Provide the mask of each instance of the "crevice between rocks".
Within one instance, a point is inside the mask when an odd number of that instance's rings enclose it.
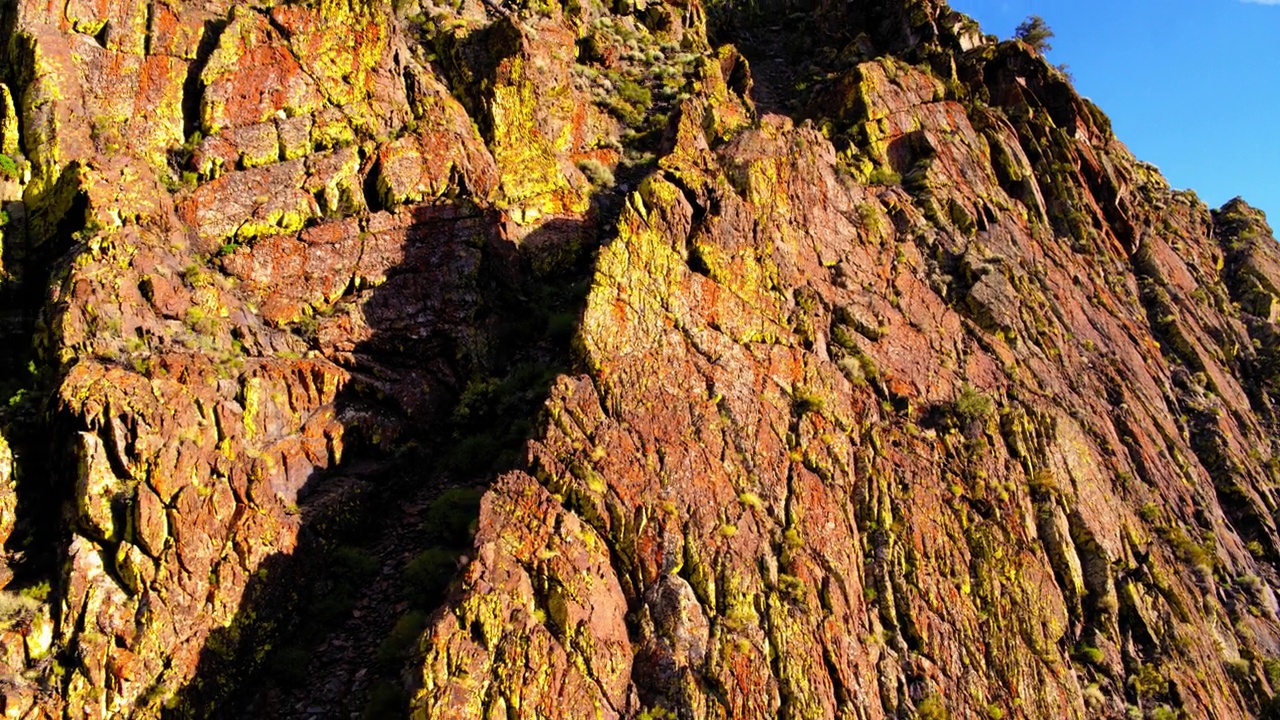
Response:
[[[229,22],[225,19],[211,19],[204,23],[202,36],[196,52],[196,58],[190,62],[183,85],[181,107],[184,138],[191,138],[202,129],[201,114],[201,105],[204,89],[202,75],[219,44],[222,34]]]

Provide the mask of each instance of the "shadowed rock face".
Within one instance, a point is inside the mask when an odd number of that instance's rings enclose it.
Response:
[[[983,36],[971,21],[930,0],[837,5],[386,3],[358,0],[280,3],[19,1],[0,8],[7,39],[0,91],[0,166],[8,406],[0,420],[0,709],[9,717],[360,717],[473,718],[990,718],[1253,717],[1272,712],[1280,678],[1276,440],[1280,374],[1280,249],[1262,215],[1239,200],[1213,212],[1127,153],[1102,113],[1028,47]],[[343,582],[345,542],[377,550],[359,605],[312,608]],[[442,560],[449,590],[421,593],[421,557],[448,525],[469,549]],[[487,486],[475,521],[425,510],[442,487]],[[328,621],[300,656],[292,638]]]

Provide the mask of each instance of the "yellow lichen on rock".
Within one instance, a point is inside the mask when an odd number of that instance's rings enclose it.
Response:
[[[548,139],[542,136],[534,117],[537,90],[526,76],[523,57],[516,56],[503,61],[494,85],[490,110],[492,117],[492,138],[491,149],[501,175],[498,206],[507,209],[516,222],[523,225],[536,223],[539,218],[557,215],[583,213],[587,207],[587,199],[571,187],[550,146]]]

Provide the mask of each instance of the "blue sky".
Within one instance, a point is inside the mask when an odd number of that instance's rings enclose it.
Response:
[[[1111,118],[1117,135],[1139,158],[1157,165],[1175,188],[1191,188],[1213,208],[1238,195],[1267,212],[1272,226],[1280,232],[1280,1],[1204,0],[951,0],[952,7],[977,19],[987,33],[1007,38],[1027,15],[1040,14],[1056,34],[1049,60],[1068,64],[1078,91],[1094,100]]]

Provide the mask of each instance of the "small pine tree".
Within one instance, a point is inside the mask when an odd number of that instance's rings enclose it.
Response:
[[[1015,31],[1015,37],[1030,46],[1039,53],[1043,54],[1053,48],[1048,41],[1054,37],[1054,33],[1041,16],[1032,15],[1022,22]]]

